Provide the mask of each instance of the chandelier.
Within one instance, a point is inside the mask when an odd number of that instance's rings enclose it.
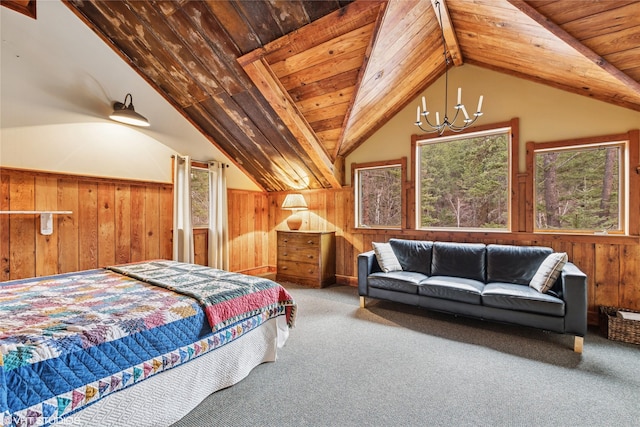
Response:
[[[441,35],[443,47],[443,55],[445,63],[445,91],[444,114],[441,122],[439,112],[435,112],[435,123],[432,123],[429,119],[430,112],[428,111],[425,96],[422,97],[422,108],[418,105],[415,125],[423,131],[427,133],[437,133],[441,135],[447,130],[455,132],[459,132],[469,127],[483,114],[481,110],[483,99],[482,94],[479,99],[477,110],[471,119],[461,99],[461,88],[458,86],[457,97],[457,102],[454,108],[456,113],[450,121],[447,113],[448,109],[448,70],[450,62],[445,40],[443,24],[440,6],[440,2],[436,0],[435,5],[437,7],[438,15],[441,31]],[[462,123],[456,124],[458,118],[461,111],[464,116]],[[424,128],[421,119],[421,115],[426,123]]]

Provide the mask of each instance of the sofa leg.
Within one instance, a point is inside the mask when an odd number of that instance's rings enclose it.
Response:
[[[364,296],[360,296],[360,308],[365,308],[365,298]]]
[[[583,352],[584,338],[585,337],[575,336],[574,339],[574,352],[580,353],[581,354]]]

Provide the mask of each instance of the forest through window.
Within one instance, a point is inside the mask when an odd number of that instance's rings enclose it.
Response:
[[[419,141],[418,150],[419,167],[418,174],[419,181],[417,202],[419,228],[428,228],[507,229],[509,218],[509,159],[510,129],[500,129],[488,132],[462,135],[450,138],[437,138]]]
[[[209,173],[208,169],[193,167],[191,169],[191,195],[192,227],[207,227],[209,223]]]
[[[543,150],[535,152],[535,225],[538,230],[560,230],[577,231],[581,230],[612,231],[621,231],[620,211],[621,205],[621,185],[620,174],[623,150],[621,144],[603,144],[595,146],[567,149]]]
[[[387,165],[372,167],[360,168],[356,169],[355,174],[357,192],[356,215],[357,226],[368,228],[399,228],[402,224],[401,214],[402,210],[402,184],[403,170],[401,165]]]

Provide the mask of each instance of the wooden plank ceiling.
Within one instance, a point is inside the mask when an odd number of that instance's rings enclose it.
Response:
[[[343,181],[344,158],[444,73],[440,28],[431,0],[270,0],[155,1],[147,0],[98,1],[68,0],[64,2],[222,151],[266,191],[339,187]],[[608,0],[582,2],[538,0],[440,0],[445,9],[445,36],[454,65],[471,64],[527,79],[640,112],[640,1]]]

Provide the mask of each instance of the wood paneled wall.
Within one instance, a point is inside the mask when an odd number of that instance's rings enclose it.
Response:
[[[357,286],[357,254],[372,249],[371,241],[383,242],[395,237],[400,238],[447,241],[549,246],[555,250],[567,252],[570,260],[588,275],[588,291],[589,323],[596,325],[599,305],[622,307],[640,310],[640,237],[615,236],[535,234],[531,233],[437,232],[409,230],[379,230],[357,229],[353,227],[354,220],[353,191],[349,186],[339,190],[303,191],[310,210],[302,213],[305,218],[302,229],[327,230],[336,231],[336,270],[339,283]],[[274,193],[269,195],[271,214],[271,234],[276,229],[286,229],[285,221],[288,213],[279,209],[285,194]],[[270,265],[275,264],[275,236],[270,236]]]
[[[172,184],[167,184],[85,177],[50,173],[16,170],[4,168],[0,172],[0,210],[52,210],[71,211],[73,214],[53,215],[53,233],[48,236],[40,234],[40,219],[38,214],[0,215],[0,281],[70,272],[101,267],[114,264],[161,258],[172,258]]]
[[[230,270],[243,272],[249,274],[260,274],[275,271],[275,262],[269,263],[269,201],[266,193],[237,190],[228,190],[228,202]]]
[[[49,236],[40,235],[38,215],[0,215],[0,281],[61,273],[100,267],[105,265],[158,258],[171,258],[172,186],[167,184],[137,182],[1,169],[0,210],[70,210],[74,214],[54,216],[54,232]],[[640,238],[620,236],[578,236],[524,233],[436,232],[409,230],[379,230],[357,229],[353,227],[353,190],[349,187],[337,190],[316,190],[302,191],[310,209],[301,213],[304,220],[302,229],[336,231],[336,267],[338,283],[357,285],[357,254],[371,249],[371,241],[386,241],[392,237],[431,240],[549,246],[568,253],[569,259],[588,275],[589,323],[596,324],[598,306],[607,305],[640,310]],[[280,208],[286,193],[268,193],[229,189],[229,218],[230,270],[256,274],[274,272],[276,263],[276,229],[288,229],[285,222],[289,212]],[[206,264],[206,233],[195,233],[197,262]]]

